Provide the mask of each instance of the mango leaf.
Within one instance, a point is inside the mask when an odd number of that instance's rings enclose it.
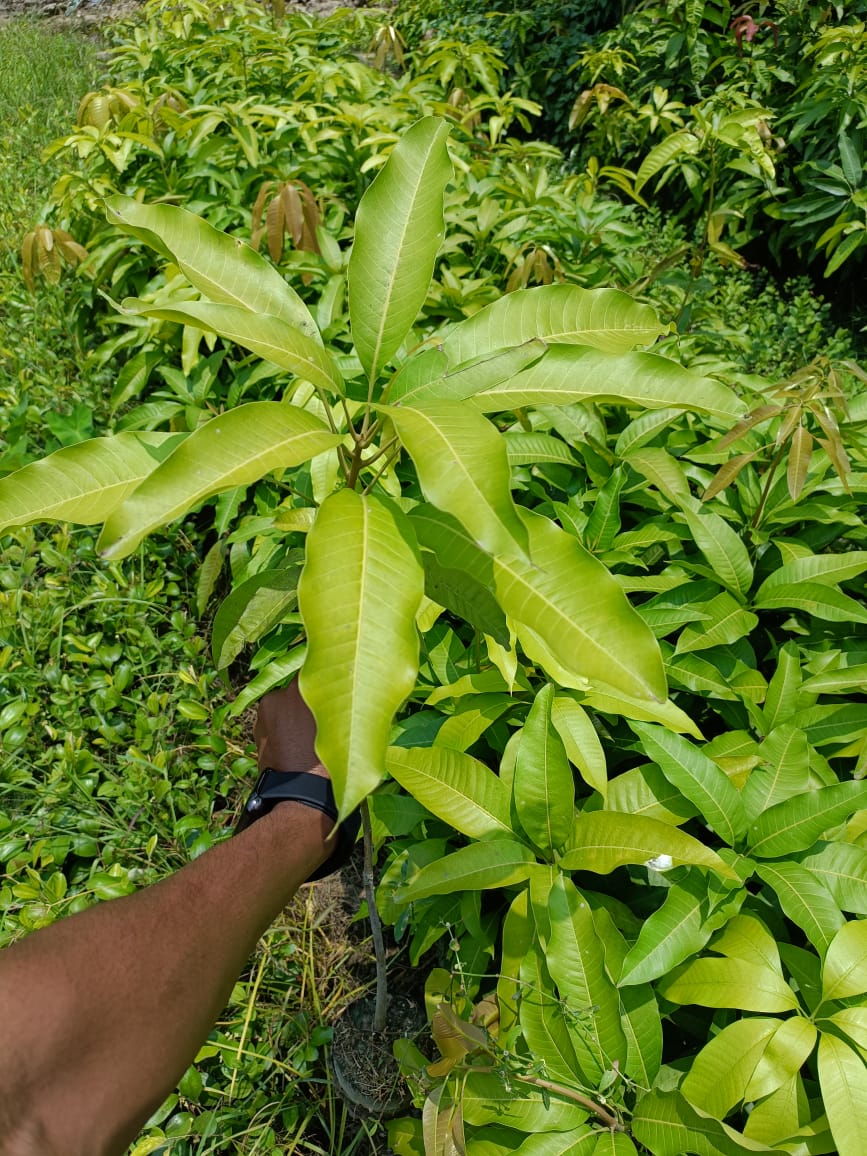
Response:
[[[638,1156],[637,1150],[631,1139],[624,1133],[618,1133],[607,1130],[598,1134],[595,1145],[591,1156]]]
[[[667,692],[658,646],[648,627],[642,622],[604,566],[581,546],[576,539],[543,516],[522,509],[519,515],[528,532],[532,565],[517,558],[495,558],[494,573],[498,601],[516,624],[519,638],[532,658],[532,644],[522,627],[538,634],[557,662],[581,678],[596,679],[640,699],[665,700]]]
[[[646,983],[620,989],[622,1027],[627,1041],[627,1055],[623,1070],[628,1078],[635,1081],[642,1088],[652,1088],[661,1067],[663,1047],[662,1017],[651,985]]]
[[[66,521],[87,525],[100,523],[158,467],[184,439],[184,433],[130,432],[83,441],[56,451],[42,459],[24,466],[0,480],[0,532],[7,527],[41,521]]]
[[[830,842],[819,844],[806,853],[798,856],[798,861],[823,883],[841,909],[859,915],[867,915],[867,847],[841,842]]]
[[[863,689],[867,684],[867,664],[857,664],[823,672],[806,679],[800,688],[806,693],[817,694],[838,694],[854,688]]]
[[[422,561],[425,573],[425,591],[428,597],[476,627],[480,633],[489,635],[502,646],[510,645],[510,636],[505,616],[497,601],[494,591],[493,561],[490,556],[478,547],[472,537],[456,519],[433,506],[421,503],[410,512],[410,519],[422,549]]]
[[[642,161],[635,179],[634,189],[636,193],[640,193],[642,187],[660,172],[672,168],[672,163],[680,154],[694,155],[700,150],[702,141],[699,137],[684,128],[664,138],[662,142],[651,149]]]
[[[495,838],[473,843],[421,869],[395,897],[400,902],[412,902],[434,895],[444,895],[466,890],[480,890],[505,887],[522,882],[529,877],[537,858],[526,845],[509,838]]]
[[[531,945],[520,966],[521,997],[519,1008],[519,1017],[523,1036],[534,1059],[544,1063],[547,1077],[570,1085],[576,1079],[578,1063],[565,1020],[563,1004],[556,993],[538,939]]]
[[[593,1156],[599,1132],[588,1124],[562,1132],[544,1132],[529,1135],[514,1149],[507,1145],[503,1146],[502,1150],[494,1153],[486,1145],[491,1142],[476,1137],[468,1151],[476,1156]],[[491,1130],[489,1126],[484,1134],[487,1138]]]
[[[776,1150],[750,1139],[719,1121],[692,1107],[678,1091],[653,1091],[639,1100],[632,1122],[634,1136],[656,1156],[681,1156],[687,1152],[696,1156],[740,1156],[751,1153],[769,1153]]]
[[[388,389],[388,401],[392,404],[414,404],[420,401],[439,400],[461,400],[506,381],[542,357],[548,351],[545,343],[539,340],[531,340],[501,352],[475,359],[446,373],[446,357],[440,350],[427,350],[408,361],[395,376]],[[424,374],[415,366],[425,358]],[[435,366],[442,371],[431,375],[429,368]],[[440,360],[433,361],[432,354]]]
[[[615,467],[607,481],[599,490],[593,502],[593,508],[584,530],[583,540],[585,545],[591,552],[599,553],[610,549],[613,542],[620,529],[621,524],[620,511],[620,494],[626,481],[626,474],[622,467]]]
[[[867,622],[867,611],[862,604],[833,586],[824,585],[817,582],[803,581],[796,584],[777,585],[758,594],[753,604],[756,609],[788,609],[803,610],[814,617],[833,622]]]
[[[760,1100],[789,1084],[809,1058],[815,1046],[818,1034],[815,1025],[803,1015],[796,1015],[781,1021],[759,1060],[745,1091],[745,1100],[750,1101]]]
[[[97,546],[106,558],[126,558],[150,532],[182,515],[207,498],[222,491],[258,480],[270,471],[298,465],[343,440],[339,435],[331,433],[322,421],[307,411],[285,403],[264,401],[245,404],[216,417],[196,429],[107,519]]]
[[[551,703],[551,720],[562,741],[569,761],[576,766],[585,782],[593,789],[599,791],[604,801],[607,793],[607,772],[605,754],[595,728],[587,712],[573,699],[567,695],[557,694]]]
[[[647,446],[632,452],[626,457],[626,464],[641,475],[671,501],[678,505],[688,504],[693,500],[688,481],[682,463],[661,447]]]
[[[837,825],[860,808],[867,806],[867,783],[860,781],[849,781],[807,791],[775,805],[764,811],[750,827],[747,833],[751,855],[773,858],[804,850],[812,846],[824,832]]]
[[[671,329],[669,325],[661,323],[652,307],[637,302],[627,294],[615,289],[586,289],[573,285],[536,286],[509,293],[453,327],[442,342],[442,348],[453,365],[537,338],[551,344],[578,344],[609,353],[627,352],[641,345],[649,345]]]
[[[803,490],[806,481],[813,450],[813,437],[806,427],[799,424],[791,440],[787,463],[787,483],[790,496],[793,502],[797,501]]]
[[[567,877],[558,874],[551,890],[548,905],[551,929],[546,955],[549,971],[570,1011],[580,1016],[580,1023],[574,1032],[588,1042],[598,1072],[583,1071],[584,1077],[599,1076],[617,1061],[622,1065],[626,1058],[626,1041],[621,1024],[617,992],[606,971],[603,949],[595,926],[592,912],[586,900]]]
[[[750,1017],[738,1021],[725,1027],[705,1045],[694,1059],[680,1089],[685,1098],[695,1107],[711,1116],[722,1119],[744,1100],[746,1091],[758,1063],[771,1039],[783,1021],[774,1018]]]
[[[499,1124],[528,1133],[563,1132],[574,1132],[586,1121],[588,1113],[572,1100],[552,1092],[543,1098],[542,1093],[526,1084],[515,1081],[507,1088],[497,1073],[470,1072],[466,1078],[462,1102],[465,1122],[472,1125]]]
[[[867,1065],[862,1057],[845,1042],[830,1034],[822,1033],[818,1050],[818,1073],[823,1102],[835,1143],[837,1156],[861,1156],[864,1149],[864,1138],[867,1133]]]
[[[647,721],[657,723],[674,731],[690,733],[698,739],[702,739],[702,734],[692,719],[669,698],[661,702],[654,702],[646,698],[642,699],[614,690],[600,680],[591,688],[583,692],[581,703],[597,712],[622,716],[639,721]],[[563,680],[563,686],[569,685]]]
[[[775,588],[807,582],[831,586],[857,577],[867,569],[867,551],[856,550],[841,554],[810,554],[793,559],[774,570],[758,589],[756,597],[761,598]]]
[[[723,518],[695,502],[681,506],[681,512],[696,544],[720,582],[735,595],[742,598],[746,596],[753,579],[753,568],[745,546],[739,535]]]
[[[318,330],[306,306],[271,263],[238,238],[215,229],[199,217],[181,208],[166,204],[147,205],[128,197],[116,195],[106,199],[106,216],[109,221],[155,250],[166,259],[174,262],[194,286],[211,301],[240,307],[253,313],[276,317],[310,337],[319,340]]]
[[[638,938],[625,958],[619,982],[621,986],[640,984],[659,978],[674,967],[702,949],[711,937],[712,931],[705,923],[709,907],[706,883],[693,871],[683,881],[674,884],[667,890],[663,904],[643,922]]]
[[[559,438],[540,432],[521,432],[507,431],[503,435],[510,467],[550,463],[559,463],[575,468],[575,455],[567,444]]]
[[[857,1007],[845,1007],[837,1011],[828,1018],[830,1022],[840,1029],[861,1051],[867,1053],[867,1007],[863,1006]]]
[[[494,834],[511,834],[510,795],[506,784],[483,764],[465,753],[445,747],[393,747],[387,750],[385,768],[406,790],[432,813],[464,834],[475,839]]]
[[[819,954],[820,958],[824,957],[830,943],[845,921],[832,896],[818,878],[806,868],[788,861],[756,865],[756,874],[773,889],[784,913],[798,927],[802,929]]]
[[[201,301],[181,301],[158,304],[127,297],[123,302],[122,311],[127,314],[161,319],[212,331],[254,353],[269,362],[329,391],[343,393],[342,378],[330,355],[321,344],[293,325],[280,318],[261,313],[252,313],[242,306]]]
[[[524,888],[515,896],[502,921],[501,946],[497,987],[497,997],[500,1014],[500,1029],[504,1034],[517,1022],[523,990],[520,980],[520,969],[525,957],[535,942],[536,932],[535,920],[530,910],[528,888]]]
[[[511,475],[505,443],[501,435],[489,421],[459,402],[430,402],[416,407],[378,407],[389,415],[401,441],[413,458],[422,490],[429,502],[457,518],[483,549],[492,554],[527,554],[527,532],[519,517],[511,495]]]
[[[217,669],[222,670],[234,660],[245,645],[255,641],[273,626],[280,622],[284,613],[296,604],[299,566],[285,566],[281,568],[261,571],[237,586],[221,604],[214,618],[211,634],[212,652]]]
[[[562,741],[551,721],[551,710],[555,689],[553,685],[547,684],[537,693],[521,732],[513,780],[513,799],[520,824],[533,843],[548,856],[563,847],[570,835],[574,813],[574,781]]]
[[[543,358],[508,381],[472,396],[469,402],[484,413],[510,411],[530,406],[558,406],[591,401],[655,409],[675,407],[734,419],[742,410],[742,404],[733,392],[715,380],[702,377],[670,360],[651,353],[607,353],[581,345],[552,344]]]
[[[754,767],[742,789],[742,797],[747,814],[752,820],[770,807],[811,789],[810,750],[805,733],[791,724],[786,723],[776,727],[760,746],[759,752],[763,762],[770,765]]]
[[[659,982],[658,991],[667,999],[679,1004],[694,1004],[714,1008],[733,1008],[745,1011],[779,1013],[799,1008],[797,997],[780,973],[766,966],[739,958],[714,958],[708,957],[691,961],[679,967]]]
[[[443,192],[453,172],[446,145],[449,123],[437,117],[425,117],[406,130],[386,163],[363,196],[357,210],[355,238],[348,266],[348,295],[350,322],[356,350],[368,379],[372,384],[402,343],[426,297],[444,231]]]
[[[568,849],[559,862],[566,871],[585,870],[600,874],[607,874],[626,864],[648,865],[662,871],[684,865],[695,865],[709,868],[728,878],[737,878],[719,856],[690,835],[666,823],[648,817],[609,811],[585,811],[575,816]]]
[[[665,775],[699,811],[703,820],[731,846],[745,833],[746,820],[741,797],[724,772],[700,750],[683,737],[659,727],[633,722],[629,724],[639,737],[645,752],[660,768]]]
[[[418,668],[418,642],[414,618],[423,595],[423,577],[411,528],[397,509],[375,497],[344,489],[326,499],[307,538],[307,562],[298,588],[299,605],[308,638],[308,652],[300,678],[300,689],[317,723],[316,748],[333,781],[342,819],[383,779],[392,718],[414,686]]]
[[[824,962],[822,974],[822,1001],[838,1000],[867,992],[867,920],[849,921],[838,931],[829,948]]]
[[[689,625],[679,635],[676,647],[676,653],[680,654],[733,643],[752,632],[759,620],[758,616],[746,610],[727,592],[722,592],[710,601],[699,604],[697,608],[707,614],[707,619],[695,626]]]

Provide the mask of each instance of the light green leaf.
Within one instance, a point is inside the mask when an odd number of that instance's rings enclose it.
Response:
[[[449,131],[448,121],[426,116],[408,129],[360,201],[356,216],[356,232],[348,268],[348,293],[350,321],[355,347],[369,381],[373,382],[401,344],[424,303],[433,273],[434,264],[444,233],[443,192],[453,172],[446,144]]]
[[[683,737],[658,727],[632,721],[631,726],[638,736],[648,757],[658,764],[665,775],[699,811],[704,821],[729,844],[733,845],[745,832],[746,818],[741,797],[724,772],[700,750]]]
[[[604,875],[626,864],[647,865],[662,870],[685,865],[695,865],[709,868],[728,878],[735,878],[734,874],[718,855],[678,828],[652,818],[609,811],[585,811],[575,816],[568,850],[559,863],[566,871],[585,870]]]
[[[823,672],[806,679],[801,687],[802,692],[814,694],[839,694],[854,688],[862,690],[867,686],[867,664],[856,664],[838,669]]]
[[[280,621],[282,617],[296,603],[299,567],[291,565],[259,572],[237,586],[221,604],[214,618],[211,634],[212,652],[217,669],[222,670],[234,660],[245,645],[255,641]]]
[[[498,600],[509,616],[516,621],[518,637],[532,658],[532,644],[521,627],[537,633],[557,662],[581,678],[596,679],[639,699],[665,700],[667,693],[658,646],[649,629],[634,611],[605,567],[579,544],[576,539],[543,516],[522,509],[519,514],[528,532],[532,564],[516,558],[496,558],[493,566]]]
[[[593,687],[583,693],[581,703],[597,712],[622,716],[639,721],[647,721],[657,723],[677,732],[686,732],[701,740],[703,736],[692,719],[670,699],[660,702],[654,702],[615,691],[601,682],[597,682]]]
[[[592,1156],[638,1156],[635,1146],[629,1137],[624,1133],[617,1133],[607,1130],[598,1134]]]
[[[422,490],[429,502],[457,518],[483,549],[492,554],[527,554],[527,535],[511,496],[511,475],[505,442],[500,434],[488,420],[459,402],[428,402],[414,407],[380,407],[391,419],[401,441],[413,458]]]
[[[770,1041],[783,1021],[774,1018],[750,1017],[726,1026],[705,1045],[695,1058],[681,1085],[681,1092],[691,1104],[711,1116],[723,1119],[744,1100],[746,1091],[757,1065]]]
[[[679,1004],[694,1004],[714,1008],[733,1008],[745,1011],[776,1013],[797,1009],[798,1003],[795,993],[777,971],[742,959],[728,958],[702,958],[684,964],[659,982],[658,989],[665,998]]]
[[[753,569],[746,547],[738,534],[723,518],[694,501],[681,507],[681,513],[687,524],[697,547],[704,556],[720,583],[741,599],[746,596],[753,579]]]
[[[543,1132],[528,1136],[514,1149],[509,1148],[497,1156],[593,1156],[599,1132],[587,1124],[571,1130],[562,1132]],[[482,1142],[477,1135],[467,1146],[467,1156],[492,1156],[478,1147]],[[486,1128],[484,1135],[489,1134],[490,1128]]]
[[[757,767],[751,772],[742,792],[746,813],[753,818],[773,806],[808,790],[811,786],[811,775],[809,763],[809,745],[803,731],[788,722],[776,727],[766,738],[758,751],[764,766]]]
[[[647,983],[621,988],[620,993],[622,1026],[627,1042],[627,1056],[624,1068],[626,1076],[637,1083],[639,1087],[647,1089],[653,1086],[661,1066],[663,1047],[662,1017],[651,985]]]
[[[386,757],[386,769],[408,792],[434,814],[464,834],[475,839],[494,834],[512,834],[509,789],[496,775],[483,764],[465,753],[445,747],[389,747]]]
[[[841,1029],[852,1043],[867,1055],[867,1007],[863,1006],[857,1007],[845,1007],[837,1011],[829,1017],[829,1021]]]
[[[813,789],[777,804],[764,811],[747,831],[751,854],[763,857],[776,857],[807,849],[815,843],[823,833],[836,825],[867,804],[867,781],[847,781],[830,786]]]
[[[300,689],[317,722],[317,751],[333,781],[342,819],[385,777],[385,762],[393,716],[414,686],[418,668],[418,641],[414,619],[423,595],[423,577],[411,528],[397,509],[375,497],[344,489],[326,499],[307,538],[307,561],[299,586],[299,605],[308,638],[308,653],[300,678]]]
[[[633,1135],[656,1156],[683,1156],[684,1152],[696,1156],[740,1156],[751,1153],[769,1153],[775,1150],[759,1142],[750,1139],[719,1121],[692,1107],[679,1092],[653,1091],[639,1100],[633,1120]]]
[[[754,915],[741,912],[730,918],[712,945],[712,950],[731,958],[749,962],[761,967],[770,969],[782,976],[782,970],[777,944],[765,925]]]
[[[784,914],[798,927],[802,929],[819,954],[820,958],[824,956],[832,939],[845,921],[832,896],[818,878],[806,868],[796,863],[782,861],[756,865],[757,875],[772,888],[776,895]]]
[[[762,713],[766,723],[769,734],[779,725],[788,721],[796,713],[802,679],[798,651],[794,643],[788,642],[780,648],[777,658],[777,667],[770,681]]]
[[[59,450],[0,479],[0,532],[7,527],[42,521],[66,521],[87,525],[101,523],[184,440],[185,434],[148,432],[130,433],[83,441]]]
[[[758,601],[775,588],[803,583],[835,586],[840,582],[855,578],[867,569],[867,551],[856,550],[841,554],[830,554],[809,555],[793,559],[774,570],[758,589],[756,596]]]
[[[792,1137],[799,1131],[800,1119],[808,1113],[803,1111],[806,1100],[802,1079],[798,1074],[752,1108],[744,1128],[744,1134],[755,1141],[775,1145]],[[807,1156],[809,1150],[805,1144],[795,1148],[794,1141],[787,1151],[795,1151],[801,1156]],[[827,1137],[830,1141],[830,1132]]]
[[[801,864],[823,883],[841,909],[859,915],[867,915],[867,847],[841,842],[830,842],[822,844],[798,857]]]
[[[201,301],[182,301],[157,304],[128,298],[123,301],[122,309],[124,313],[161,319],[212,331],[282,368],[327,390],[342,393],[343,385],[341,376],[330,355],[320,343],[283,319],[262,313],[254,313],[242,306]]]
[[[825,958],[822,975],[823,984],[822,993],[823,1001],[838,1000],[867,992],[867,920],[848,921],[837,933],[832,942]]]
[[[457,891],[501,888],[522,882],[529,877],[537,859],[527,846],[512,839],[496,838],[473,843],[421,869],[395,897],[401,902],[412,902],[434,895],[450,894]]]
[[[513,781],[513,795],[516,811],[521,825],[534,844],[547,855],[563,847],[570,835],[574,812],[574,782],[563,744],[551,721],[551,710],[555,689],[553,685],[547,683],[536,696],[521,732]]]
[[[622,467],[615,467],[608,479],[599,490],[593,502],[593,508],[584,530],[583,540],[586,547],[592,552],[597,554],[609,550],[621,526],[620,509],[620,494],[625,483],[626,475]]]
[[[214,418],[194,431],[107,519],[97,546],[106,558],[127,557],[150,532],[184,514],[205,499],[227,489],[256,481],[272,470],[294,467],[342,441],[340,435],[332,434],[321,420],[308,412],[286,403],[265,401],[247,403]]]
[[[671,167],[673,161],[682,154],[693,155],[698,152],[701,146],[701,139],[693,133],[683,129],[668,135],[646,155],[642,161],[635,179],[634,189],[636,193],[640,193],[642,187],[658,173]]]
[[[837,1156],[862,1156],[864,1149],[864,1139],[867,1134],[867,1066],[862,1057],[843,1041],[832,1035],[823,1032],[818,1047],[818,1073],[823,1102],[835,1143]]]
[[[503,436],[506,446],[510,467],[550,463],[558,463],[575,467],[575,456],[569,446],[559,438],[540,432],[513,432],[507,431]]]
[[[300,645],[293,648],[291,652],[273,660],[248,683],[233,702],[228,713],[230,718],[236,718],[261,698],[267,692],[284,683],[300,669],[306,656],[306,645]]]
[[[644,983],[658,978],[689,957],[701,950],[711,937],[712,930],[704,925],[709,907],[706,882],[695,873],[690,873],[682,882],[672,885],[667,891],[661,906],[644,921],[637,940],[626,956],[620,978],[620,987]]]
[[[586,1120],[588,1113],[574,1102],[553,1092],[544,1099],[541,1093],[528,1085],[515,1081],[508,1089],[496,1073],[470,1072],[466,1079],[462,1103],[465,1122],[471,1125],[499,1124],[528,1133],[561,1132],[576,1131]]]
[[[392,404],[414,404],[420,401],[443,400],[462,400],[478,392],[492,388],[509,379],[544,355],[547,350],[545,342],[532,340],[512,348],[473,360],[446,373],[446,359],[441,350],[427,350],[408,361],[396,375],[388,390],[388,401]],[[439,372],[433,370],[434,365]]]
[[[833,586],[822,585],[816,582],[803,581],[797,584],[777,585],[758,596],[753,604],[756,609],[789,609],[802,610],[822,620],[834,622],[867,622],[867,609],[860,603]]]
[[[680,633],[675,650],[678,654],[701,650],[720,645],[729,645],[751,633],[759,621],[758,616],[746,610],[727,592],[722,592],[712,600],[699,604],[698,608],[707,614],[709,618],[697,625],[689,625]]]
[[[570,1084],[576,1080],[578,1069],[578,1063],[566,1024],[562,1002],[556,993],[538,939],[535,939],[520,966],[521,995],[519,1014],[521,1028],[527,1045],[535,1060],[544,1063],[547,1078]]]
[[[109,221],[152,248],[168,260],[175,262],[191,283],[211,301],[241,307],[253,313],[276,317],[315,339],[319,339],[318,330],[305,304],[271,264],[242,240],[215,229],[205,221],[184,209],[168,204],[145,204],[128,197],[117,195],[106,199],[106,214]]]
[[[551,707],[551,719],[562,741],[569,761],[576,766],[585,782],[593,789],[599,791],[604,801],[607,793],[607,772],[605,756],[599,737],[587,712],[573,699],[567,695],[559,694],[554,697]]]
[[[688,504],[692,499],[689,483],[682,464],[662,447],[647,446],[632,452],[626,458],[626,464],[641,475],[671,501],[677,505]]]
[[[679,407],[690,411],[708,413],[733,419],[741,414],[743,405],[732,391],[720,383],[700,376],[661,356],[649,353],[608,353],[580,345],[551,344],[544,358],[503,384],[473,395],[468,401],[483,412],[511,411],[530,406],[554,406],[591,401],[655,409]]]
[[[497,990],[500,1018],[500,1030],[505,1033],[517,1022],[523,990],[520,980],[520,973],[522,962],[536,940],[537,931],[529,903],[529,888],[523,888],[515,897],[502,920],[501,945]]]
[[[593,915],[588,903],[568,878],[560,874],[553,883],[548,904],[551,932],[546,954],[549,971],[569,1009],[581,1018],[574,1032],[587,1042],[598,1072],[583,1071],[586,1078],[598,1077],[616,1061],[622,1065],[626,1058],[626,1041],[620,1021],[619,1002],[617,992],[606,972],[603,948],[595,927]]]
[[[745,1091],[745,1100],[750,1101],[760,1100],[788,1084],[799,1072],[814,1049],[818,1034],[815,1025],[802,1015],[796,1015],[781,1021],[758,1063]]]
[[[649,345],[670,329],[670,325],[662,324],[651,306],[637,302],[623,292],[613,289],[588,289],[566,284],[528,288],[507,294],[452,328],[442,343],[450,365],[456,366],[465,361],[537,338],[552,344],[578,344],[608,353],[623,353],[642,345]]]

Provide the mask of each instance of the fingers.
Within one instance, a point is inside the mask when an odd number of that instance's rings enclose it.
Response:
[[[301,697],[296,679],[289,687],[268,693],[260,702],[254,732],[257,746],[259,769],[267,767],[287,771],[313,771],[322,769],[315,751],[315,738],[316,730],[313,716]]]

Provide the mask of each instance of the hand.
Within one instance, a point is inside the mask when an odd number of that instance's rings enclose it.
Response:
[[[328,773],[316,755],[315,746],[316,727],[312,714],[300,695],[297,680],[288,687],[268,693],[260,700],[254,734],[257,745],[258,763],[260,770],[267,768],[284,771],[302,771],[328,777]]]

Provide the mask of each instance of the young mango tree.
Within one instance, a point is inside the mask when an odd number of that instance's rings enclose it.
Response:
[[[698,726],[670,698],[658,639],[599,555],[612,559],[626,469],[610,468],[584,521],[532,481],[515,484],[523,465],[542,462],[569,469],[570,445],[546,430],[579,425],[593,441],[592,402],[639,410],[628,463],[677,503],[685,526],[731,595],[694,619],[726,634],[735,618],[756,618],[738,606],[754,575],[741,543],[722,518],[703,509],[662,452],[640,447],[684,410],[729,430],[747,410],[731,389],[643,349],[670,329],[646,306],[613,289],[585,290],[565,283],[517,291],[421,343],[413,327],[431,283],[443,237],[443,194],[452,173],[445,122],[429,116],[406,131],[361,201],[347,273],[352,350],[326,343],[309,308],[262,255],[181,208],[118,196],[107,200],[108,219],[173,266],[166,291],[120,305],[127,316],[206,330],[287,372],[284,401],[243,401],[188,432],[125,432],[72,445],[0,481],[0,528],[41,520],[103,525],[98,548],[109,560],[130,556],[144,538],[208,502],[273,476],[283,499],[254,526],[254,559],[214,618],[213,647],[221,667],[277,626],[272,659],[239,697],[236,710],[295,672],[317,723],[317,749],[332,777],[342,816],[361,804],[386,831],[413,834],[420,814],[442,825],[392,862],[390,888],[379,889],[393,919],[416,919],[416,939],[428,945],[458,922],[471,929],[479,951],[454,974],[435,972],[428,985],[433,1029],[444,1058],[432,1066],[404,1048],[403,1061],[425,1073],[424,1119],[395,1124],[391,1140],[397,1152],[447,1153],[483,1139],[492,1152],[656,1153],[765,1151],[803,1130],[805,1151],[822,1151],[829,1125],[841,1153],[856,1153],[841,1073],[861,1062],[863,1010],[846,1002],[864,990],[865,923],[819,920],[825,972],[806,975],[800,999],[782,974],[772,938],[754,913],[741,913],[749,877],[772,878],[794,823],[803,850],[865,801],[860,781],[814,791],[812,809],[778,789],[749,811],[728,775],[685,735],[702,740]],[[689,1003],[788,1017],[738,1020],[709,1043],[688,1072],[662,1065],[662,1012]],[[613,798],[592,713],[625,717],[648,759]],[[594,889],[592,880],[630,866],[667,885],[667,898],[642,930],[625,904]],[[819,1076],[828,1091],[828,1120],[803,1127],[799,1069],[813,1051],[820,1008]],[[496,726],[506,738],[496,772],[467,751]],[[723,1122],[749,1096],[762,1102],[753,1139]],[[473,668],[455,659],[452,625],[473,640]],[[206,588],[223,557],[219,551],[205,560]],[[486,972],[496,991],[475,1000]],[[503,912],[482,903],[482,894],[504,899]],[[424,706],[456,704],[434,720]],[[388,777],[410,793],[404,806]],[[703,837],[677,829],[688,818]],[[577,805],[574,766],[585,788]],[[715,957],[693,959],[709,943]]]

